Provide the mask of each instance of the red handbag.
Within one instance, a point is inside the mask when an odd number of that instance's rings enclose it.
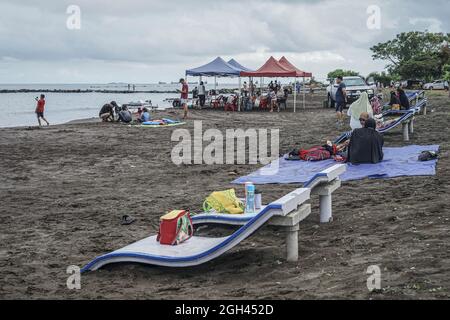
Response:
[[[165,245],[177,245],[187,240],[193,236],[193,226],[192,221],[189,210],[175,210],[160,218],[160,225],[158,233],[157,240],[160,244]]]

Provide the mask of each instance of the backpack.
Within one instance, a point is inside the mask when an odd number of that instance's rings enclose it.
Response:
[[[189,239],[193,236],[193,226],[189,210],[174,210],[160,218],[160,225],[157,237],[158,242],[163,245],[177,245],[182,243]]]
[[[306,150],[300,150],[300,158],[305,161],[319,161],[329,159],[331,158],[331,153],[323,147],[319,146],[320,147],[314,147],[310,149]]]
[[[419,155],[418,160],[421,161],[428,161],[436,159],[438,156],[438,154],[436,152],[432,151],[424,151]]]

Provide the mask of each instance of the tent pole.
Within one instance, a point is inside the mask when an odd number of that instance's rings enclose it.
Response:
[[[304,89],[303,96],[303,109],[307,108],[306,107],[305,105],[305,101],[306,95],[305,90]],[[305,86],[305,77],[303,77],[303,82]]]
[[[239,75],[239,86],[238,101],[238,110],[240,113],[241,109],[241,78]]]
[[[296,86],[297,78],[294,78],[294,84],[293,88],[294,92],[294,114],[296,111],[296,105],[297,95],[296,91],[298,90],[296,90],[297,84]]]

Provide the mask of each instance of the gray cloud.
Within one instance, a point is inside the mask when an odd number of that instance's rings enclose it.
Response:
[[[304,69],[310,70],[321,77],[331,68],[342,67],[368,72],[382,68],[383,62],[372,62],[369,49],[373,44],[390,39],[399,32],[413,30],[449,31],[449,7],[444,0],[430,2],[420,1],[368,1],[293,1],[271,0],[227,1],[223,0],[207,1],[154,1],[136,0],[126,1],[88,0],[62,1],[19,1],[3,0],[0,5],[0,67],[11,72],[0,72],[0,82],[45,81],[65,82],[73,81],[152,81],[174,79],[187,68],[203,63],[216,56],[238,57],[251,67],[257,67],[271,54],[287,54]],[[82,17],[82,30],[72,31],[66,28],[66,8],[72,4],[80,5]],[[381,30],[369,30],[366,26],[367,15],[366,10],[371,3],[381,7]]]

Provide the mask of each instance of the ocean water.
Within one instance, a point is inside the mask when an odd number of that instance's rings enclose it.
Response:
[[[45,118],[52,124],[59,124],[74,120],[98,117],[98,113],[100,109],[104,104],[115,100],[119,105],[133,101],[146,100],[151,100],[153,105],[158,105],[160,109],[171,107],[171,103],[163,100],[170,98],[178,98],[179,94],[169,92],[180,88],[179,84],[136,84],[136,91],[163,91],[164,93],[60,93],[44,93],[46,97]],[[39,96],[38,92],[31,93],[0,93],[0,127],[8,127],[37,125],[37,119],[34,112],[36,105],[35,97]],[[66,84],[62,85],[42,84],[0,84],[0,90],[18,90],[22,89],[41,90],[84,90],[89,89],[96,90],[127,91],[127,84]],[[217,88],[236,88],[237,84],[219,84]],[[213,88],[213,84],[207,84],[208,90]],[[190,84],[190,88],[194,88],[195,84]]]

